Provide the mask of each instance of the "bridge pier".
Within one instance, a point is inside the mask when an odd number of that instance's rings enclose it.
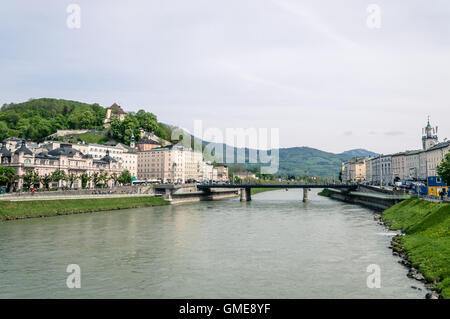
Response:
[[[308,188],[303,188],[303,201],[304,203],[308,203],[310,202],[309,197],[309,193],[310,189]]]
[[[251,201],[251,188],[241,188],[240,191],[240,201]]]
[[[168,201],[172,201],[172,190],[168,188],[165,189],[165,194],[164,199]]]

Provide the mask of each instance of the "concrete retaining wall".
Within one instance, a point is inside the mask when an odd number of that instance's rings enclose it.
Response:
[[[392,195],[381,193],[378,194],[374,193],[354,192],[347,192],[333,189],[329,189],[331,198],[346,202],[363,206],[379,211],[382,211],[408,198],[408,195]]]
[[[234,190],[229,190],[212,191],[209,193],[200,192],[180,193],[172,193],[171,198],[163,197],[167,200],[171,202],[171,204],[175,204],[191,202],[218,200],[238,197],[239,194],[238,190]]]

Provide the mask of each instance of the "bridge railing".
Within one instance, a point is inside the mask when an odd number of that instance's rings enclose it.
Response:
[[[230,187],[234,186],[237,187],[277,187],[281,188],[294,186],[297,187],[304,187],[315,186],[327,188],[340,187],[344,188],[347,187],[356,187],[360,184],[354,183],[349,184],[339,183],[244,183],[211,183],[199,184],[198,186],[203,187],[201,186],[208,187],[225,187],[223,186]]]

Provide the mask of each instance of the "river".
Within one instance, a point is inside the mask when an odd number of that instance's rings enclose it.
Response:
[[[401,265],[388,247],[392,234],[374,220],[372,210],[318,196],[314,189],[310,195],[311,201],[308,205],[301,202],[302,194],[300,190],[278,190],[254,195],[251,202],[241,202],[237,199],[54,217],[23,220],[0,223],[0,298],[315,298],[423,298],[426,292],[421,283],[406,277],[408,270]],[[68,264],[78,264],[81,271],[81,288],[68,289],[66,284]],[[371,263],[379,266],[381,288],[367,288],[367,277],[372,274],[366,270]]]

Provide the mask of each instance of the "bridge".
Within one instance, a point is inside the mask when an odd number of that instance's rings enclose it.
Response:
[[[352,184],[319,183],[269,183],[265,184],[247,183],[227,184],[205,184],[197,185],[198,189],[203,191],[206,193],[211,192],[211,189],[222,188],[240,189],[240,201],[251,201],[251,188],[278,188],[282,189],[297,188],[303,188],[303,202],[309,202],[309,192],[311,188],[326,188],[339,189],[356,190],[358,186],[356,183]]]

